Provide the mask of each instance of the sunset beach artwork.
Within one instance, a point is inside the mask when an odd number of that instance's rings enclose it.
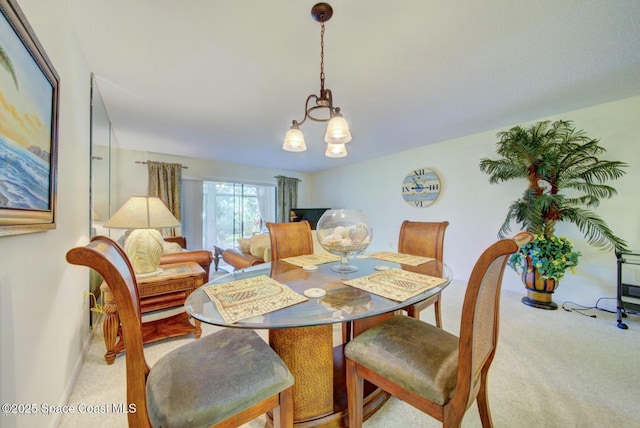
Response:
[[[55,200],[55,190],[57,98],[57,77],[40,45],[31,33],[30,28],[24,21],[24,17],[12,0],[0,0],[0,8],[3,13],[0,17],[0,226],[9,225],[52,223]]]

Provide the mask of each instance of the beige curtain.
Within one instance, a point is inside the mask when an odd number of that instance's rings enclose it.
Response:
[[[298,188],[298,183],[300,179],[282,176],[277,176],[278,183],[277,186],[277,222],[280,223],[290,222],[290,212],[292,208],[297,208]]]
[[[146,163],[148,168],[149,178],[149,188],[148,192],[149,196],[155,196],[160,198],[179,221],[181,221],[181,206],[180,202],[181,196],[181,178],[183,165],[176,163],[167,163],[148,161]]]

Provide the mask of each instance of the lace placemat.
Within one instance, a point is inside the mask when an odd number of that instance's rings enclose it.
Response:
[[[309,300],[302,295],[295,292],[287,286],[276,281],[265,275],[219,284],[204,286],[203,289],[208,296],[215,304],[219,312],[227,323],[234,323],[240,320],[271,312]]]
[[[285,258],[281,260],[294,265],[301,267],[313,265],[318,265],[331,262],[339,261],[340,257],[339,256],[327,253],[321,253],[319,254],[314,254]]]
[[[404,264],[414,266],[418,266],[425,263],[435,260],[434,258],[405,254],[397,253],[398,252],[379,251],[371,254],[367,254],[368,257],[400,264]]]
[[[343,281],[343,283],[395,301],[402,302],[427,290],[446,283],[446,279],[426,275],[407,271],[400,269],[390,269],[390,270],[358,278],[351,280]]]

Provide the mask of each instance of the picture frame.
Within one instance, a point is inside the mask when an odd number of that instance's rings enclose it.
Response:
[[[15,0],[0,0],[0,117],[4,118],[0,122],[0,236],[40,232],[56,228],[56,213],[58,142],[59,77],[45,51]]]

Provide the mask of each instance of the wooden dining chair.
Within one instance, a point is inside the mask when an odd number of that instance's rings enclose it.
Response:
[[[460,333],[458,337],[440,328],[410,317],[398,315],[370,329],[351,340],[345,347],[349,426],[353,428],[362,427],[363,411],[363,379],[368,380],[398,398],[441,421],[444,427],[458,427],[467,409],[476,401],[483,427],[492,427],[492,422],[488,403],[487,384],[488,372],[494,356],[498,338],[500,289],[505,266],[510,255],[534,238],[530,232],[523,232],[510,239],[500,240],[485,250],[477,261],[469,279],[462,309]]]
[[[442,263],[443,258],[444,238],[446,229],[449,225],[449,221],[437,222],[416,222],[405,220],[402,224],[400,230],[398,244],[398,253],[434,258]],[[441,292],[434,296],[421,302],[403,308],[411,318],[419,319],[421,310],[433,305],[434,309],[436,326],[442,328],[441,303]]]
[[[271,250],[271,261],[276,261],[284,258],[314,254],[313,242],[310,225],[308,221],[304,220],[299,222],[281,223],[267,223],[267,227],[269,231]]]
[[[292,374],[274,351],[253,330],[237,329],[224,329],[178,348],[161,357],[150,369],[144,355],[138,287],[131,264],[123,249],[115,241],[103,236],[95,236],[88,245],[71,249],[66,253],[68,263],[87,266],[98,272],[108,284],[114,296],[120,317],[126,352],[127,403],[136,409],[128,413],[129,427],[199,427],[203,426],[236,427],[272,410],[275,426],[293,427]]]

